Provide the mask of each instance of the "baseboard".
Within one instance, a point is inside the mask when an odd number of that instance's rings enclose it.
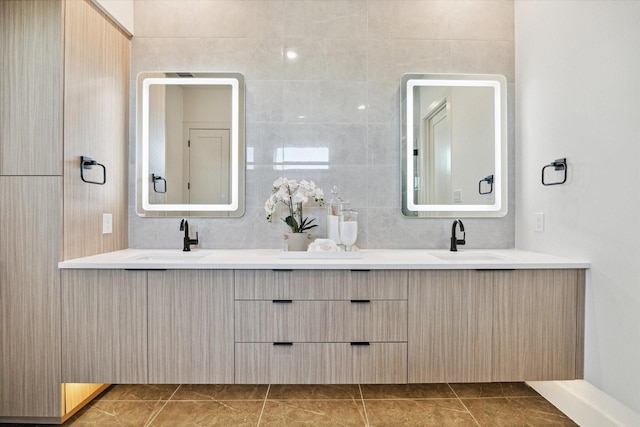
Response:
[[[575,380],[571,381],[540,381],[526,382],[535,390],[564,413],[581,427],[629,427],[640,426],[640,414],[633,411],[586,381],[582,380]]]

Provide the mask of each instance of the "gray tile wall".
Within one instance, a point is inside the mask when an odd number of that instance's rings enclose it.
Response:
[[[278,221],[267,223],[262,206],[270,194],[271,184],[279,176],[314,180],[329,195],[334,184],[360,213],[359,248],[447,248],[451,219],[407,219],[401,215],[399,92],[403,73],[501,73],[509,81],[509,214],[501,219],[465,219],[468,248],[505,248],[514,247],[514,93],[514,22],[513,1],[482,0],[468,1],[287,0],[157,1],[135,0],[135,35],[132,44],[132,89],[138,72],[165,70],[242,72],[246,80],[246,127],[247,151],[253,153],[253,160],[247,167],[246,214],[238,219],[190,219],[193,231],[199,231],[202,248],[281,248],[286,226]],[[132,95],[130,218],[129,246],[137,248],[181,248],[178,218],[141,218],[136,215],[134,199],[135,128],[135,99]],[[276,150],[294,148],[313,154],[314,147],[327,156],[319,169],[308,169],[304,159],[285,166],[276,159]],[[325,209],[313,208],[304,210],[321,223],[314,235],[325,236]],[[285,54],[291,48],[299,54],[295,60],[288,59]],[[323,156],[308,154],[315,161]]]

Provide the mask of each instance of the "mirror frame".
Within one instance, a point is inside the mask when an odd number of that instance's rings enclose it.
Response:
[[[420,74],[412,73],[403,75],[401,87],[402,143],[401,151],[402,173],[402,209],[404,216],[412,218],[427,218],[476,217],[502,217],[506,215],[508,209],[507,196],[508,182],[507,129],[507,103],[506,78],[501,75],[477,74]],[[432,204],[419,204],[415,202],[413,192],[415,175],[413,162],[414,142],[414,88],[427,86],[466,87],[492,87],[494,91],[494,130],[495,140],[493,145],[495,153],[494,170],[494,203],[485,205],[477,204],[473,205],[457,204],[446,205]]]
[[[136,170],[138,174],[136,190],[137,195],[136,199],[137,215],[145,217],[149,213],[165,213],[169,216],[187,216],[186,212],[195,212],[201,214],[193,216],[203,216],[222,217],[221,213],[232,213],[227,217],[239,217],[244,214],[245,150],[244,136],[245,132],[245,100],[244,77],[239,73],[195,72],[191,73],[155,72],[143,72],[138,75],[138,124],[137,128],[138,150],[137,157],[141,162],[136,164]],[[231,102],[230,157],[231,163],[230,167],[231,179],[230,203],[224,204],[158,204],[149,202],[151,182],[149,168],[149,137],[150,109],[149,98],[151,85],[194,85],[231,86]],[[184,74],[186,77],[147,77],[160,74]]]

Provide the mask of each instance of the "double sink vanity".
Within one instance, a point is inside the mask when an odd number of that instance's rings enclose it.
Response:
[[[588,263],[517,250],[363,250],[360,257],[285,257],[278,250],[259,249],[190,251],[130,249],[61,262],[62,308],[62,380],[66,383],[286,383],[290,384],[474,382],[575,379],[583,377],[584,285]],[[136,213],[142,217],[188,215],[199,217],[242,217],[245,201],[244,78],[241,74],[152,72],[138,75],[136,169]],[[506,79],[500,75],[406,74],[401,82],[402,140],[402,214],[409,218],[498,218],[506,216],[508,205]],[[185,182],[181,167],[188,156],[204,160],[199,170],[206,180]],[[220,141],[211,160],[198,150],[200,139]],[[216,117],[185,114],[221,111]],[[222,170],[220,180],[203,172]],[[175,101],[190,106],[178,114]]]
[[[62,283],[63,383],[234,383],[243,384],[286,383],[291,384],[475,382],[573,379],[583,377],[584,283],[588,263],[518,250],[363,250],[361,259],[280,258],[278,250],[151,250],[131,249],[61,262]]]

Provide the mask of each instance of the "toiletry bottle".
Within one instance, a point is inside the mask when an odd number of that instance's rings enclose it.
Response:
[[[339,232],[339,222],[340,210],[342,209],[343,201],[338,194],[338,190],[337,186],[333,186],[331,198],[328,203],[327,228],[327,238],[332,240],[339,245],[341,242]]]

